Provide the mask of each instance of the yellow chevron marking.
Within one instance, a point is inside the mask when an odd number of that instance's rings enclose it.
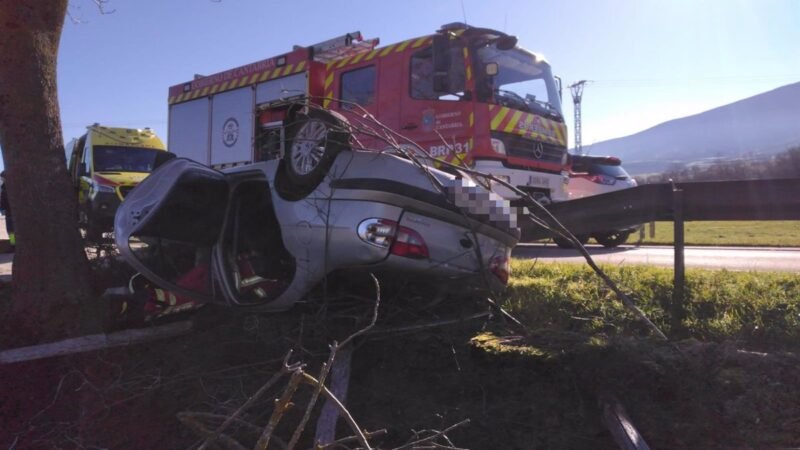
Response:
[[[348,64],[353,58],[352,56],[349,56],[340,61],[336,66],[336,68],[341,68]]]
[[[201,96],[206,96],[210,88],[208,86],[206,87],[202,90],[202,92]]]
[[[417,48],[421,46],[427,41],[428,37],[424,37],[420,38],[415,41],[414,42],[411,47],[413,48]]]
[[[328,108],[331,101],[330,98],[325,98],[323,102],[323,106],[324,108]],[[328,97],[328,95],[325,96]]]
[[[254,73],[250,78],[248,83],[246,84],[251,84],[255,83],[258,79],[260,75],[260,73]]]
[[[168,103],[170,104],[174,102],[176,97],[174,96],[172,96],[168,98]]]
[[[259,78],[259,82],[262,82],[266,80],[269,76],[271,71],[269,70],[267,70],[262,73],[261,73]]]
[[[282,68],[277,68],[279,69],[274,70],[272,74],[271,79],[274,79],[280,76],[282,71]]]
[[[327,92],[328,89],[332,84],[334,78],[334,74],[332,73],[333,72],[329,73],[325,80],[324,87]]]
[[[472,66],[468,65],[466,67],[466,79],[467,81],[471,81],[472,77],[472,72],[471,67]]]
[[[491,122],[491,130],[496,130],[498,129],[500,124],[503,120],[510,110],[508,108],[502,107],[500,109]]]
[[[392,52],[392,50],[396,47],[396,43],[385,48],[380,54],[381,57],[383,57],[387,55]]]
[[[295,72],[300,72],[304,70],[306,61],[301,61],[297,66],[295,70]]]
[[[235,88],[238,84],[239,79],[235,79],[229,84],[228,88],[231,89]]]
[[[219,84],[216,84],[211,87],[210,94],[214,94],[218,91],[220,86]]]
[[[366,57],[366,53],[362,53],[357,55],[356,55],[350,63],[351,64],[355,64],[359,62],[365,55]]]
[[[194,99],[198,97],[200,93],[200,90],[195,90],[197,91],[194,91],[192,95],[192,99]]]
[[[396,52],[401,52],[405,50],[412,41],[413,40],[407,40],[398,45]]]
[[[470,112],[469,117],[469,126],[472,127],[474,126],[474,112]],[[471,139],[470,140],[471,142]]]
[[[219,91],[223,91],[227,89],[229,83],[226,81],[224,82],[223,82],[219,89]]]
[[[515,111],[513,114],[511,119],[504,129],[505,132],[511,132],[514,130],[522,115],[522,111]]]
[[[365,61],[368,61],[372,59],[378,54],[378,50],[376,49],[369,52],[369,53],[365,59]]]

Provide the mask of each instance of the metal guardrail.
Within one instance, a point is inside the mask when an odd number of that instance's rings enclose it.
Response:
[[[772,180],[740,180],[732,181],[648,184],[629,189],[550,205],[548,209],[573,235],[622,229],[653,221],[672,221],[674,225],[674,287],[670,310],[671,334],[673,338],[685,337],[685,330],[682,323],[685,313],[685,294],[684,221],[735,220],[800,220],[800,179],[776,179]],[[523,240],[546,239],[550,234],[547,230],[521,217],[521,224]]]
[[[575,234],[579,234],[624,228],[652,221],[673,221],[676,215],[676,209],[680,207],[684,221],[733,220],[800,220],[800,179],[777,179],[773,180],[741,180],[733,181],[648,184],[624,190],[549,205],[548,209],[559,221]],[[526,240],[549,238],[549,232],[523,218],[519,220]],[[683,191],[682,206],[676,205],[676,191]]]

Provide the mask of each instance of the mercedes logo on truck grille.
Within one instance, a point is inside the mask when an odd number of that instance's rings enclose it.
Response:
[[[533,154],[536,159],[541,159],[544,155],[544,151],[543,144],[540,142],[536,142],[534,145],[533,150]]]

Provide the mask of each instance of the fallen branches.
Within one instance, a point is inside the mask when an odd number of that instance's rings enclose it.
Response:
[[[91,335],[67,339],[55,342],[7,350],[0,352],[0,364],[6,364],[40,359],[84,352],[96,351],[109,348],[139,344],[173,337],[189,333],[193,328],[193,323],[189,321],[182,321],[154,327],[139,329],[130,329],[112,333]]]

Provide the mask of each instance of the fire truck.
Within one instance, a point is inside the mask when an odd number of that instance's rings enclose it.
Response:
[[[436,159],[490,173],[545,202],[567,200],[564,184],[568,182],[567,161],[567,132],[561,108],[561,84],[544,58],[517,45],[516,37],[494,30],[455,23],[443,26],[433,34],[379,47],[379,39],[363,39],[359,31],[310,46],[295,46],[292,51],[263,60],[175,85],[169,89],[169,150],[212,167],[223,167],[282,157],[289,175],[300,184],[318,179],[329,157],[327,146],[306,143],[316,138],[320,144],[333,123],[362,108],[387,127],[410,139]],[[298,102],[324,108],[329,114],[303,114],[296,109]],[[499,185],[496,192],[513,201],[517,195]]]

